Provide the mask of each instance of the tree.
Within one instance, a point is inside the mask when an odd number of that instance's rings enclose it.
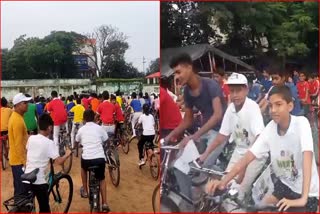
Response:
[[[146,76],[147,75],[148,75],[152,73],[154,73],[160,71],[160,58],[158,58],[156,59],[151,61],[149,67],[150,68],[147,68]]]

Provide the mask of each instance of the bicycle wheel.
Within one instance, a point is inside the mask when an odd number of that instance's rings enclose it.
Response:
[[[62,169],[65,174],[68,174],[70,172],[72,165],[72,158],[73,154],[71,153],[70,155],[65,161],[62,166]],[[71,148],[70,142],[69,142],[65,140],[63,143],[64,147],[64,150],[68,149],[72,149]]]
[[[156,180],[158,179],[159,175],[159,162],[157,156],[154,154],[153,153],[150,157],[150,172],[152,177]]]
[[[128,154],[129,150],[129,140],[128,142],[129,137],[127,132],[126,129],[122,135],[121,135],[119,139],[120,139],[121,146],[122,150],[125,154]]]
[[[7,141],[2,141],[2,153],[1,157],[2,165],[2,169],[5,170],[7,168],[8,164],[7,154],[7,150],[6,145],[7,145]]]
[[[156,212],[159,213],[160,211],[160,182],[155,188],[152,195],[152,202],[153,212],[156,213]]]
[[[92,192],[91,198],[92,196],[92,200],[90,204],[90,212],[93,213],[100,212],[100,196],[99,192],[94,192],[93,194]]]
[[[110,178],[113,185],[116,187],[119,185],[120,181],[120,163],[118,155],[115,149],[113,149],[108,155],[109,163],[107,165],[109,173]]]
[[[49,202],[52,214],[53,213],[67,213],[70,207],[72,201],[73,193],[73,184],[72,180],[70,176],[65,174],[60,174],[56,181],[55,179],[53,185],[49,190]]]

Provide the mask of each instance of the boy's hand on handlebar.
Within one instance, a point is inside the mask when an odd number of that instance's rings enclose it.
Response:
[[[209,194],[213,195],[214,193],[217,189],[222,190],[224,190],[226,188],[220,180],[209,180],[206,186],[206,192]]]
[[[279,208],[278,211],[285,211],[291,207],[304,207],[306,205],[307,201],[308,200],[304,200],[301,198],[292,200],[284,198],[282,199],[277,203],[277,207]]]

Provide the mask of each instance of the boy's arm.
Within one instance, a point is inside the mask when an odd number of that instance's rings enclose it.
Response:
[[[228,138],[228,136],[226,136],[220,133],[218,133],[218,134],[215,138],[214,140],[200,157],[199,157],[202,162],[209,156],[211,152],[215,150],[221,143],[225,142]]]

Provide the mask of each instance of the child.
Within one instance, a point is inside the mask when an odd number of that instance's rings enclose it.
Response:
[[[317,75],[316,73],[311,75],[308,82],[309,82],[309,88],[311,103],[316,105],[317,101],[319,94],[319,86],[318,73]]]
[[[72,113],[74,113],[73,121],[72,125],[71,138],[71,144],[73,149],[74,147],[75,130],[76,124],[79,124],[79,129],[82,125],[83,121],[83,114],[85,110],[84,106],[82,105],[81,104],[81,100],[82,99],[78,98],[75,100],[77,101],[77,105],[71,108],[70,111]]]
[[[26,184],[27,188],[31,188],[33,191],[38,201],[40,209],[39,213],[50,213],[49,198],[48,189],[49,187],[45,179],[45,172],[48,163],[50,159],[53,159],[56,164],[62,165],[66,159],[70,156],[71,152],[70,150],[66,150],[65,156],[60,157],[54,142],[48,138],[53,129],[53,121],[48,114],[44,114],[39,117],[38,126],[39,124],[39,134],[35,135],[31,135],[28,140],[26,147],[27,151],[27,157],[25,173],[29,173],[35,169],[39,168],[36,181],[32,185]]]
[[[221,127],[217,136],[214,140],[200,157],[200,161],[204,161],[212,152],[214,150],[224,142],[231,136],[232,140],[237,144],[230,160],[226,171],[229,171],[235,163],[241,159],[255,141],[259,134],[263,131],[264,127],[262,115],[258,105],[256,102],[247,97],[249,91],[247,78],[243,74],[233,73],[228,79],[227,83],[230,89],[231,103],[228,107],[224,116]],[[253,183],[260,172],[266,161],[267,155],[251,163],[246,170],[243,170],[238,177],[238,182],[240,185],[240,192],[239,199],[243,201],[245,194],[249,193]]]
[[[292,94],[287,86],[274,86],[269,94],[270,109],[272,120],[263,131],[258,138],[255,143],[245,155],[242,159],[237,162],[229,173],[220,181],[209,181],[207,187],[207,192],[214,192],[217,188],[221,190],[225,188],[228,183],[240,172],[246,168],[252,161],[270,152],[270,156],[273,170],[277,178],[274,184],[274,192],[270,195],[266,195],[263,199],[263,203],[276,205],[280,211],[285,211],[291,207],[300,207],[299,212],[317,212],[319,193],[319,179],[313,151],[313,142],[311,130],[309,122],[305,117],[289,115],[293,107]]]
[[[300,80],[297,84],[297,88],[299,97],[301,101],[301,104],[303,108],[304,116],[308,116],[309,112],[310,105],[311,103],[309,89],[309,85],[307,81],[305,80],[307,79],[306,72],[302,71],[300,72],[299,73],[299,80]]]
[[[95,173],[96,179],[100,180],[100,191],[102,199],[102,212],[109,212],[110,210],[107,204],[106,192],[105,169],[105,155],[103,145],[107,140],[108,136],[104,129],[100,126],[94,123],[95,113],[89,109],[84,111],[83,118],[86,124],[80,128],[76,136],[76,143],[80,142],[83,147],[83,151],[81,159],[81,171],[82,185],[83,185],[80,189],[81,197],[86,198],[88,197],[87,174],[88,168],[92,166],[98,166],[99,168],[95,169]]]
[[[123,134],[124,126],[124,118],[121,108],[116,99],[116,96],[112,94],[111,97],[111,103],[113,103],[115,107],[116,128],[115,129],[115,136],[117,136],[117,134],[119,131],[121,136]]]
[[[149,112],[149,106],[148,104],[144,104],[143,107],[143,114],[139,117],[138,124],[142,124],[143,132],[141,138],[138,143],[139,157],[139,166],[144,165],[145,163],[143,151],[144,144],[147,142],[153,142],[155,135],[155,122],[154,118]]]

